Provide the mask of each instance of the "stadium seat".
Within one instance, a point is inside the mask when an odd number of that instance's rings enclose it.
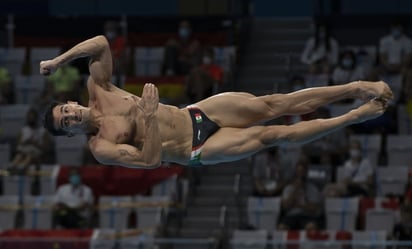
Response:
[[[393,210],[389,209],[369,209],[366,213],[366,225],[365,229],[368,231],[374,231],[383,230],[389,233],[393,232],[394,224],[395,226],[397,212]]]
[[[122,233],[126,234],[136,232],[133,230],[120,230],[122,231],[111,229],[95,229],[91,238],[90,243],[90,249],[111,249],[115,248],[130,249],[148,249],[153,248],[153,242],[154,236],[150,233],[143,233],[138,235],[128,236],[118,239],[110,239],[116,236],[114,234]]]
[[[24,47],[6,48],[2,47],[1,49],[0,47],[0,67],[3,67],[7,69],[12,76],[21,74],[26,55],[26,50]]]
[[[107,228],[119,230],[126,229],[128,226],[128,222],[129,214],[132,208],[122,207],[118,205],[122,202],[125,203],[130,203],[133,199],[129,196],[101,196],[99,199],[99,228]]]
[[[42,165],[41,170],[50,173],[49,175],[41,175],[40,178],[40,194],[43,195],[50,195],[55,194],[55,193],[57,189],[57,178],[59,173],[60,167],[59,165],[54,165],[51,167],[46,166]]]
[[[3,177],[3,193],[6,195],[15,195],[19,196],[30,195],[31,191],[31,186],[33,178],[31,176],[19,175],[11,175]]]
[[[380,152],[382,140],[382,136],[379,134],[355,134],[357,135],[352,135],[350,136],[350,140],[357,140],[361,143],[363,151],[362,152],[364,155],[368,157],[373,167],[378,166],[378,157]]]
[[[24,229],[52,229],[52,223],[53,211],[52,207],[54,203],[54,195],[45,196],[39,195],[41,196],[24,196]]]
[[[355,229],[356,225],[356,221],[358,216],[359,203],[359,199],[355,197],[350,198],[326,198],[325,202],[326,222],[326,229],[331,230],[346,230],[350,231]]]
[[[45,77],[41,75],[29,75],[31,76],[16,75],[14,78],[14,86],[16,102],[18,104],[26,104],[30,105],[35,103],[35,101],[39,99],[45,87]]]
[[[305,231],[301,230],[301,231],[296,230],[282,231],[276,231],[276,230],[271,233],[272,237],[272,247],[268,247],[271,248],[276,249],[280,248],[293,249],[299,249],[301,245],[295,244],[302,240],[305,239]]]
[[[4,195],[0,196],[0,207],[0,231],[4,230],[13,229],[15,228],[15,221],[17,212],[17,208],[16,208],[19,203],[19,197],[15,195]]]
[[[17,138],[19,133],[21,129],[25,124],[26,119],[26,115],[30,107],[29,105],[21,104],[16,104],[14,105],[4,105],[0,106],[0,126],[3,131],[2,137],[7,140],[15,141]]]
[[[268,247],[271,248],[276,249],[280,248],[295,249],[303,248],[308,249],[324,249],[322,248],[332,249],[333,247],[327,242],[332,239],[334,235],[334,231],[323,231],[317,230],[307,231],[303,230],[297,231],[276,231],[276,230],[272,232],[272,247]],[[301,242],[301,244],[296,244],[297,242]],[[307,243],[309,242],[315,242],[313,243]]]
[[[233,64],[236,58],[236,47],[232,46],[227,46],[223,47],[213,47],[214,54],[215,58],[214,59],[216,64],[218,64],[224,71],[225,72],[230,72]]]
[[[61,50],[59,47],[31,47],[30,50],[30,55],[31,73],[34,74],[38,74],[39,72],[39,67],[40,61],[52,59],[60,54]]]
[[[171,198],[172,200],[176,200],[177,194],[177,182],[178,176],[176,175],[172,175],[167,179],[157,184],[152,187],[152,195],[157,196],[167,196]]]
[[[387,149],[388,161],[388,165],[411,165],[412,163],[412,135],[397,135],[391,134],[387,136]]]
[[[4,166],[10,162],[11,154],[11,148],[9,143],[3,143],[5,144],[0,144],[0,169],[4,168]]]
[[[336,231],[335,236],[335,240],[338,241],[351,241],[353,236],[351,232],[349,231]],[[347,249],[351,248],[351,245],[349,244],[342,244],[342,245],[341,249]]]
[[[56,162],[61,165],[80,166],[83,164],[84,156],[84,152],[87,144],[87,140],[86,136],[81,135],[77,135],[72,137],[62,136],[55,137]]]
[[[313,244],[309,244],[308,243],[307,248],[320,249],[329,249],[336,248],[336,246],[331,246],[328,242],[333,242],[334,232],[335,231],[331,231],[327,230],[326,231],[308,230],[309,231],[304,231],[301,233],[305,235],[304,241],[305,240],[309,242],[313,242]],[[301,248],[304,247],[306,248],[306,246],[301,246]]]
[[[234,230],[233,233],[232,237],[230,241],[231,247],[233,249],[265,249],[267,245],[268,237],[268,233],[267,231],[262,229],[263,230]]]
[[[405,188],[408,182],[408,178],[409,168],[406,166],[400,166],[396,167],[395,166],[391,167],[378,167],[376,172],[377,190],[379,196],[385,196],[389,194],[402,195],[404,194]]]
[[[275,230],[280,213],[281,209],[281,197],[269,197],[265,198],[255,197],[248,197],[247,207],[247,211],[248,223],[254,227],[258,229],[264,229],[271,232],[271,231]]]
[[[352,234],[352,239],[354,243],[354,244],[351,249],[385,249],[386,247],[385,245],[373,244],[374,243],[385,242],[387,238],[387,234],[388,235],[386,231],[353,231]],[[370,242],[372,244],[365,244],[366,242]],[[361,243],[356,243],[356,241],[358,241]]]
[[[119,243],[121,249],[135,249],[137,248],[142,249],[148,249],[157,248],[153,246],[154,242],[154,238],[153,234],[146,233],[136,236],[132,236],[121,239]]]
[[[138,195],[134,197],[137,204],[142,204],[143,206],[135,208],[136,214],[136,219],[137,227],[143,229],[155,229],[165,221],[170,209],[168,205],[169,205],[171,200],[169,196],[146,196]],[[148,203],[154,206],[144,206]]]
[[[113,236],[118,232],[118,230],[112,229],[106,229],[100,228],[98,229],[94,229],[90,241],[90,249],[110,249],[115,248],[118,244],[118,240],[115,240],[110,237]]]
[[[361,198],[359,204],[359,214],[360,228],[368,230],[387,230],[388,232],[392,231],[394,224],[396,215],[399,209],[399,201],[397,198],[375,197],[370,197],[368,198]]]
[[[163,61],[164,47],[136,47],[134,52],[135,58],[135,72],[136,76],[156,76],[161,75],[161,69]]]
[[[397,122],[398,134],[401,135],[411,135],[412,133],[412,122],[411,117],[407,110],[406,106],[404,104],[401,104],[397,105]]]

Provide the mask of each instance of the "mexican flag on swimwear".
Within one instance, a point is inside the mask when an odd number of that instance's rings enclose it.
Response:
[[[195,119],[197,123],[201,123],[202,121],[202,117],[200,113],[196,113],[194,114],[195,118]]]

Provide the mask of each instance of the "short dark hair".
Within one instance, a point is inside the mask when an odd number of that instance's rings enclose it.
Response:
[[[52,101],[46,108],[44,114],[43,124],[45,129],[49,131],[53,136],[61,136],[68,135],[68,132],[65,131],[61,129],[56,129],[54,125],[54,121],[53,110],[56,106],[64,104],[64,103],[56,101]]]

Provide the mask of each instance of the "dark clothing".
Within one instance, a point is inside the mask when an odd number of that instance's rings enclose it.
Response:
[[[196,107],[190,106],[188,108],[192,122],[193,131],[192,148],[191,156],[189,164],[191,166],[198,166],[202,164],[200,162],[201,158],[201,153],[202,147],[206,140],[217,131],[220,127],[214,122],[209,119],[200,109]]]

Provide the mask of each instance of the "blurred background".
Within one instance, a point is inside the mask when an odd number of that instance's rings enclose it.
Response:
[[[0,248],[254,248],[412,248],[412,129],[411,125],[412,105],[412,2],[399,0],[297,0],[281,1],[259,0],[164,0],[139,1],[70,0],[1,0],[0,9]],[[50,100],[87,102],[88,60],[80,59],[62,67],[53,76],[45,77],[39,74],[39,62],[56,56],[82,41],[101,34],[108,38],[114,62],[112,83],[139,96],[145,81],[158,85],[161,102],[182,107],[217,93],[225,91],[244,91],[259,95],[290,92],[307,87],[337,85],[357,80],[386,81],[394,91],[395,98],[384,115],[374,120],[348,127],[304,146],[287,145],[265,151],[247,159],[231,163],[195,168],[165,163],[156,170],[145,170],[99,165],[90,154],[85,137],[50,137],[42,127],[41,115]],[[301,116],[285,116],[267,123],[286,125],[309,119],[335,117],[359,105],[357,100],[342,100]]]

